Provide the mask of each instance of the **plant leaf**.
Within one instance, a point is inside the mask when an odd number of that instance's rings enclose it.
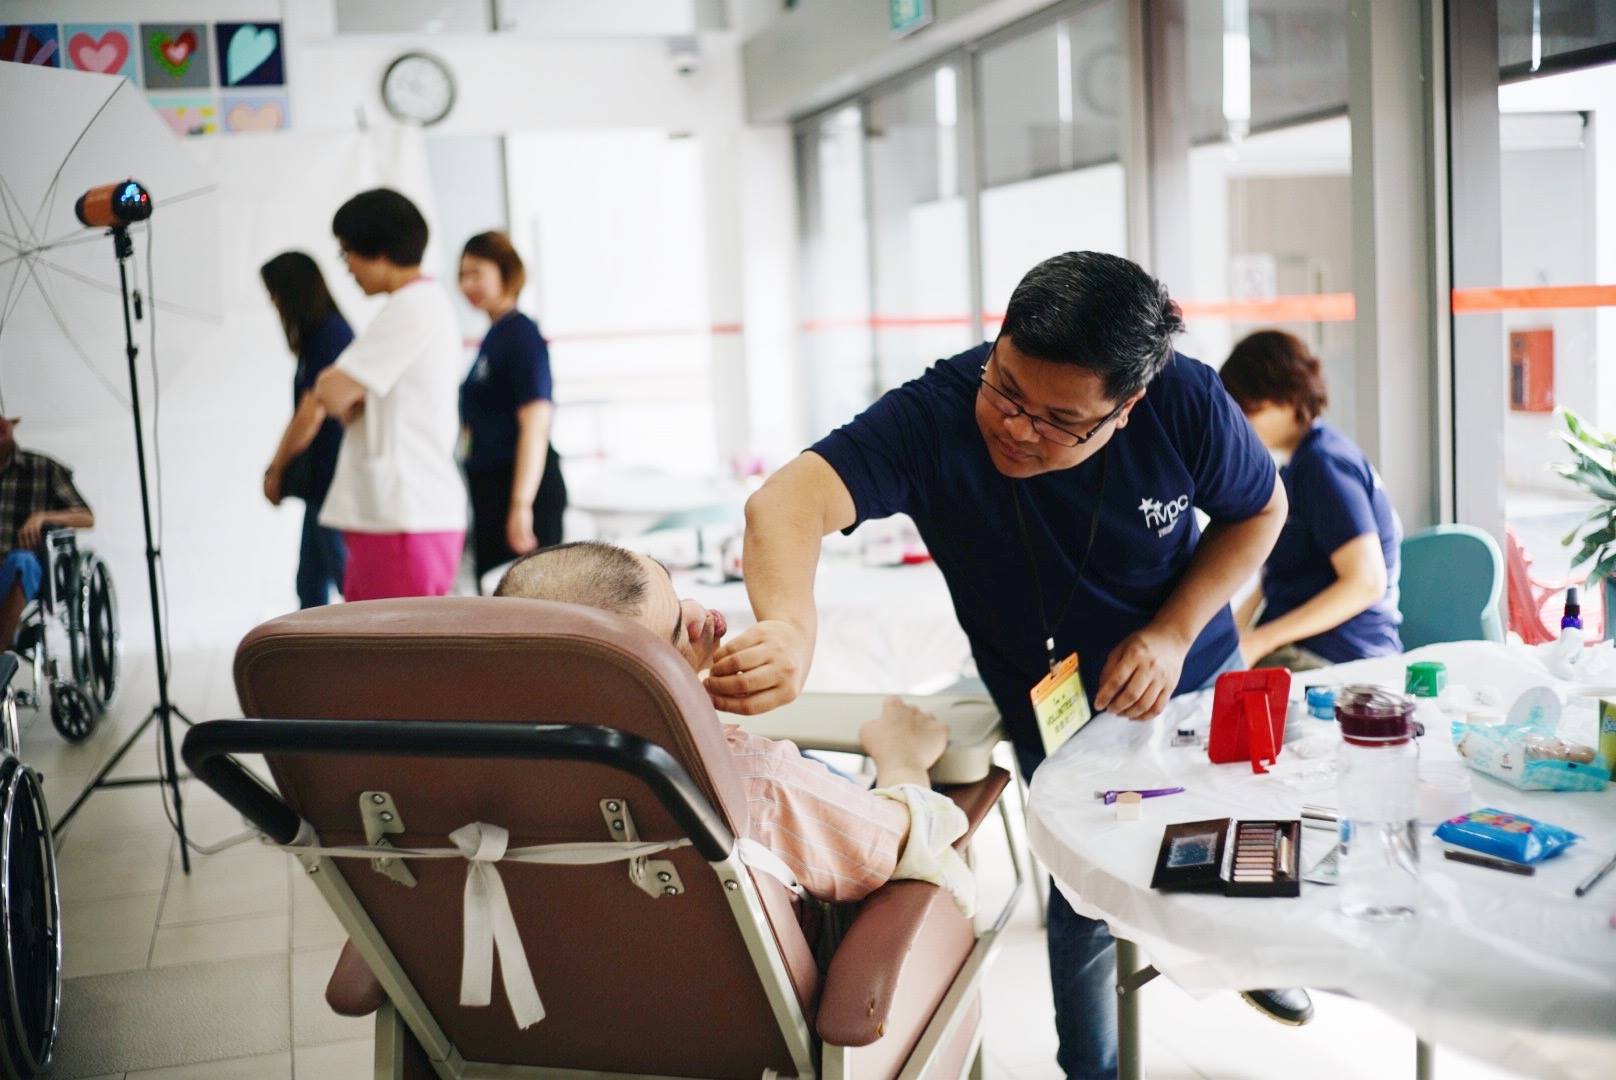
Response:
[[[1590,468],[1587,462],[1580,462],[1574,466],[1568,467],[1568,463],[1561,463],[1553,468],[1556,473],[1604,501],[1616,503],[1616,474],[1603,467]]]
[[[1616,438],[1608,433],[1598,432],[1591,428],[1568,408],[1563,413],[1567,427],[1572,434],[1583,443],[1616,454]]]
[[[1583,520],[1576,525],[1561,541],[1561,545],[1568,547],[1574,543],[1578,534],[1590,525],[1600,521],[1606,521],[1616,526],[1616,507],[1602,506],[1595,509]]]

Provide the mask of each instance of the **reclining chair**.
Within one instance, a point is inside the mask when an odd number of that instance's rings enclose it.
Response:
[[[376,1015],[376,1077],[671,1076],[741,1078],[780,1076],[960,1077],[979,1070],[981,978],[1016,896],[980,935],[943,889],[916,881],[890,882],[863,901],[823,972],[798,919],[798,902],[743,841],[748,807],[714,712],[698,681],[666,640],[611,614],[571,605],[503,598],[444,598],[360,603],[297,612],[258,627],[239,645],[234,674],[246,720],[210,721],[189,731],[183,747],[188,766],[276,842],[291,849],[350,934],[326,995],[343,1015]],[[975,828],[1003,793],[1008,776],[996,767],[983,781],[948,790]],[[230,757],[263,753],[279,795]]]

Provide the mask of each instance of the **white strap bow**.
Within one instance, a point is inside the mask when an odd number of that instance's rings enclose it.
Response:
[[[463,899],[463,948],[460,1004],[468,1006],[490,1005],[494,956],[498,955],[504,988],[519,1029],[526,1029],[541,1020],[545,1014],[498,866],[500,862],[559,865],[595,865],[640,858],[691,845],[690,839],[637,842],[611,841],[558,843],[510,849],[507,829],[477,821],[449,833],[452,848],[413,848],[382,846],[320,846],[306,822],[295,843],[282,846],[292,853],[344,858],[465,858],[469,865]]]

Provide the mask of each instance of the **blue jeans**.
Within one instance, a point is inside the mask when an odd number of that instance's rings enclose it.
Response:
[[[1079,915],[1051,881],[1048,908],[1047,945],[1059,1048],[1056,1062],[1070,1080],[1114,1080],[1118,1076],[1116,1030],[1116,966],[1114,941],[1105,922]],[[1220,674],[1245,667],[1238,649],[1198,689],[1209,688]],[[1029,779],[1041,758],[1034,753],[1018,754],[1023,775]]]
[[[18,549],[6,553],[0,563],[0,598],[9,594],[14,587],[20,587],[25,600],[33,600],[36,596],[42,580],[42,566],[38,557],[32,550]]]
[[[328,604],[332,587],[340,590],[344,579],[346,560],[346,548],[340,531],[322,527],[317,523],[322,504],[312,503],[307,505],[301,532],[299,562],[296,577],[296,587],[301,609]]]

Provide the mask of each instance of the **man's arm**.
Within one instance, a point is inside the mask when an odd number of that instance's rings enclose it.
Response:
[[[1203,628],[1265,561],[1285,523],[1288,503],[1281,480],[1276,476],[1270,502],[1255,515],[1242,521],[1214,523],[1204,533],[1182,580],[1149,625],[1125,639],[1112,651],[1103,670],[1094,703],[1097,710],[1109,709],[1131,719],[1148,719],[1160,714],[1176,688],[1187,652]]]
[[[38,547],[43,539],[43,530],[48,526],[89,529],[94,527],[94,515],[86,506],[59,510],[39,511],[29,516],[18,531],[18,541],[21,548],[30,549]]]
[[[807,451],[777,472],[747,500],[744,560],[746,584],[757,623],[717,652],[706,687],[717,709],[748,715],[765,712],[797,698],[811,664],[817,628],[813,586],[823,535],[851,526],[857,518],[852,496],[836,471],[821,456]]]
[[[1329,557],[1337,579],[1301,606],[1259,627],[1248,630],[1242,627],[1241,651],[1249,663],[1283,647],[1333,629],[1369,608],[1386,593],[1388,573],[1378,533],[1365,533],[1338,547]]]

